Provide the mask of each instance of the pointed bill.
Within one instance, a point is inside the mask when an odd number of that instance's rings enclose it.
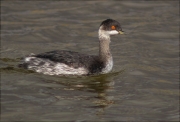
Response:
[[[119,34],[124,34],[124,32],[123,31],[119,31]]]

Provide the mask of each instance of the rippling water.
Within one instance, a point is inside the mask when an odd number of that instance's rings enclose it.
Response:
[[[1,71],[1,121],[28,121],[32,120],[37,121],[39,120],[44,121],[82,121],[86,120],[97,121],[126,121],[130,120],[135,121],[142,121],[146,120],[157,121],[179,121],[179,24],[179,1],[173,1],[108,1],[104,2],[100,1],[88,1],[84,2],[80,1],[23,1],[1,1],[1,59],[0,63]],[[16,68],[20,62],[20,58],[32,53],[39,53],[59,49],[63,49],[81,52],[89,54],[97,54],[98,50],[98,44],[97,31],[101,22],[108,18],[112,18],[120,22],[126,34],[112,37],[111,48],[114,60],[114,67],[112,73],[105,75],[85,77],[68,77],[48,76]]]

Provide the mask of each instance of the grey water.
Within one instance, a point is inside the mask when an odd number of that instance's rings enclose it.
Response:
[[[126,1],[1,1],[1,58],[0,62],[1,74],[1,121],[179,121],[179,26],[179,1],[132,1]],[[98,54],[98,29],[101,22],[107,18],[111,18],[120,22],[125,35],[112,36],[110,46],[114,62],[114,66],[111,73],[103,75],[81,77],[71,76],[50,76],[32,72],[18,68],[17,65],[21,62],[21,58],[33,53],[40,53],[55,50],[69,50],[89,54]]]

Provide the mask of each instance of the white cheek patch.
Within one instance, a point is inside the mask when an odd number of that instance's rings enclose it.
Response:
[[[112,31],[108,31],[109,35],[115,35],[119,34],[119,32],[115,30],[110,30]]]

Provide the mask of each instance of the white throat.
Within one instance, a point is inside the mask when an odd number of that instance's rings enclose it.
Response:
[[[110,41],[110,36],[109,32],[102,29],[103,28],[102,25],[99,29],[98,33],[99,35],[99,40],[101,41],[105,40]]]

